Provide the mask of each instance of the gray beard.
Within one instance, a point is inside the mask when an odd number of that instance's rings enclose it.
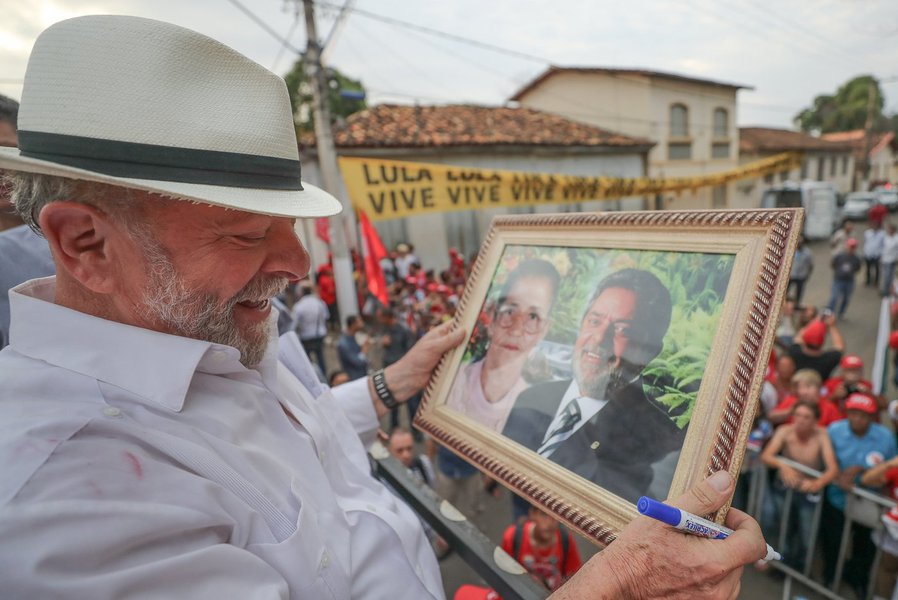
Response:
[[[267,320],[255,326],[241,329],[234,320],[234,308],[239,302],[269,299],[284,289],[288,281],[283,277],[256,276],[235,296],[221,303],[213,293],[190,289],[176,270],[166,250],[147,232],[133,232],[145,251],[147,273],[149,280],[139,307],[159,328],[171,331],[181,336],[234,347],[241,353],[240,362],[248,368],[255,368],[261,361],[267,348],[269,339],[269,326]]]

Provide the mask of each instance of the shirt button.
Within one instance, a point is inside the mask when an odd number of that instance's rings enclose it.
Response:
[[[372,504],[368,504],[367,507],[368,510],[374,513],[378,512],[377,511],[377,507],[376,506]]]
[[[329,562],[329,556],[326,550],[324,552],[320,561],[320,566],[321,568],[325,568],[328,566]]]
[[[319,453],[319,457],[322,462],[325,461],[326,457],[326,452],[322,451]]]
[[[109,417],[113,417],[113,418],[121,416],[121,410],[112,406],[108,406],[103,409],[103,414]]]

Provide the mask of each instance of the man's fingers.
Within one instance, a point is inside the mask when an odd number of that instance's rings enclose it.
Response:
[[[700,516],[713,512],[722,507],[733,492],[734,482],[731,476],[724,470],[713,474],[678,498],[669,502],[671,505]]]
[[[730,509],[727,515],[726,526],[734,530],[733,534],[728,537],[724,544],[729,558],[736,564],[745,565],[764,558],[767,550],[763,535],[758,524],[752,517],[737,509]]]

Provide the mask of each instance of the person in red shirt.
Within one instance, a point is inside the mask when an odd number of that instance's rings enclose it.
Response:
[[[571,532],[561,527],[552,517],[535,506],[530,506],[527,522],[509,526],[504,533],[502,548],[525,568],[534,580],[543,585],[550,591],[556,590],[576,572],[582,564],[580,556]]]
[[[840,374],[826,380],[821,389],[821,396],[829,399],[839,409],[841,416],[845,418],[844,402],[849,395],[855,392],[863,393],[876,399],[880,408],[884,407],[884,399],[873,394],[873,386],[871,382],[863,378],[864,362],[858,355],[844,355],[840,363]]]
[[[821,397],[820,393],[821,387],[821,378],[818,372],[812,369],[800,369],[792,378],[792,394],[786,397],[768,416],[769,420],[775,425],[792,422],[792,408],[795,403],[800,400],[818,405],[820,409],[820,416],[817,424],[824,427],[843,418],[837,406],[827,399]]]
[[[882,226],[884,220],[887,214],[888,210],[886,206],[880,202],[876,202],[873,207],[870,208],[868,212],[868,219],[871,226],[876,225]]]
[[[328,307],[331,324],[339,329],[339,317],[337,309],[336,286],[331,264],[323,264],[318,268],[317,275],[318,294]]]

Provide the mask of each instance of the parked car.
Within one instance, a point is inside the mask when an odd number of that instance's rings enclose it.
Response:
[[[877,200],[885,206],[891,213],[898,209],[898,192],[891,189],[878,188],[875,192]]]
[[[846,197],[846,201],[841,212],[841,219],[843,222],[847,220],[865,220],[870,209],[877,202],[877,197],[875,193],[871,192],[852,192]]]

